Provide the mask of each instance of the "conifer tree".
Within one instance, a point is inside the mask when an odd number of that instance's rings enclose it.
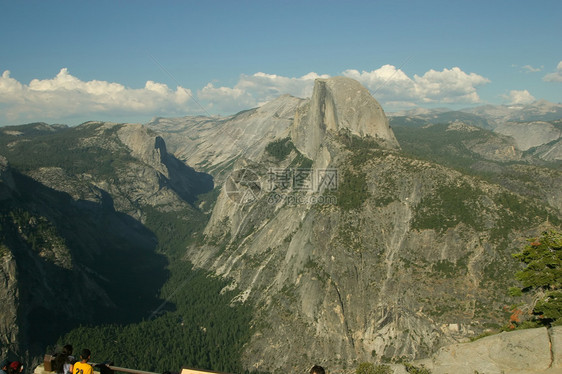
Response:
[[[515,287],[510,289],[512,295],[519,295],[530,292],[535,292],[537,296],[533,309],[534,320],[541,325],[562,325],[562,233],[551,231],[549,232],[544,232],[539,238],[531,239],[529,244],[525,246],[522,252],[512,255],[517,259],[526,264],[524,269],[516,273],[516,279],[521,282],[521,287]]]

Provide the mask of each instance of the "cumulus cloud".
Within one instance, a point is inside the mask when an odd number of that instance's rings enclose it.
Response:
[[[440,71],[430,70],[421,76],[415,75],[411,78],[402,70],[392,65],[385,65],[375,70],[369,71],[361,71],[350,69],[343,71],[341,75],[355,79],[368,88],[375,98],[380,101],[383,105],[393,107],[409,107],[426,103],[477,103],[481,101],[477,93],[477,87],[491,81],[486,78],[474,73],[466,73],[457,67]],[[207,106],[214,109],[227,108],[231,112],[262,104],[283,94],[289,94],[299,97],[311,97],[315,78],[328,78],[328,75],[312,72],[300,77],[288,77],[260,72],[252,75],[242,75],[234,87],[216,87],[210,84],[198,92],[198,97],[207,102]]]
[[[415,74],[413,78],[408,77],[403,71],[391,65],[385,65],[380,68],[369,72],[365,71],[360,73],[356,70],[345,70],[343,75],[357,80],[366,86],[379,101],[408,101],[420,103],[434,103],[438,102],[449,103],[476,103],[480,101],[475,87],[491,82],[488,79],[474,73],[467,74],[458,67],[438,71],[431,69],[421,76]]]
[[[526,90],[512,90],[506,95],[502,95],[502,96],[510,105],[525,104],[529,104],[535,101],[536,99]]]
[[[215,87],[212,83],[207,84],[204,88],[198,91],[198,98],[211,110],[217,110],[223,113],[232,113],[241,110],[259,106],[284,94],[289,94],[298,97],[311,97],[315,79],[320,78],[329,78],[329,75],[322,75],[312,72],[299,77],[287,77],[279,75],[258,72],[252,75],[241,75],[239,80],[234,87]]]
[[[11,77],[8,70],[4,71],[0,79],[0,104],[4,109],[2,113],[4,121],[13,122],[31,120],[40,120],[61,119],[76,116],[84,116],[100,114],[142,114],[151,115],[169,113],[186,113],[191,96],[191,90],[179,86],[174,90],[170,89],[167,85],[151,81],[147,81],[144,87],[136,89],[126,87],[118,83],[94,80],[90,81],[83,81],[71,75],[67,69],[63,68],[53,79],[34,79],[27,85],[21,83]]]
[[[48,121],[80,116],[98,120],[101,115],[126,117],[143,115],[149,117],[158,115],[170,116],[201,113],[200,105],[211,113],[230,114],[246,109],[259,106],[283,94],[288,94],[299,97],[310,97],[316,78],[329,78],[329,75],[312,72],[299,77],[290,77],[260,72],[250,75],[241,75],[237,83],[232,87],[221,86],[214,83],[209,83],[197,91],[197,100],[192,100],[192,91],[179,86],[174,90],[161,83],[149,81],[141,88],[129,88],[119,83],[94,80],[83,81],[69,73],[65,67],[53,79],[34,79],[28,84],[24,84],[11,77],[9,70],[3,73],[0,80],[0,123],[20,123],[31,120]],[[404,71],[392,65],[385,65],[371,71],[345,70],[340,74],[357,80],[368,88],[373,95],[383,106],[391,108],[405,108],[428,103],[478,103],[480,99],[476,88],[487,83],[488,79],[475,73],[467,73],[456,67],[440,71],[430,70],[421,75],[408,76]]]
[[[211,111],[217,107],[221,112],[231,113],[244,109],[252,108],[256,106],[256,99],[248,92],[242,89],[235,87],[236,88],[224,87],[215,87],[212,83],[208,83],[205,87],[197,92],[198,99],[206,103],[206,105]]]
[[[268,74],[259,72],[250,76],[246,75],[242,75],[240,80],[235,87],[244,90],[254,96],[259,97],[261,101],[267,101],[284,94],[288,94],[299,97],[311,97],[314,81],[316,78],[328,78],[330,75],[321,75],[311,72],[301,77],[286,77],[273,74]]]
[[[531,73],[536,72],[540,72],[542,70],[543,66],[536,68],[530,65],[525,65],[521,68],[526,72]]]
[[[556,71],[548,74],[543,77],[543,80],[549,82],[562,82],[562,61],[560,61],[557,66]]]
[[[392,65],[385,65],[376,70],[359,72],[358,70],[350,69],[344,71],[341,75],[357,80],[369,89],[376,97],[381,99],[402,101],[406,99],[414,99],[416,96],[415,82],[410,78],[401,70]]]

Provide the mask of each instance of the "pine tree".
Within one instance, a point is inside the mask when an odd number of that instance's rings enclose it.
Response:
[[[557,325],[562,324],[562,233],[552,231],[543,233],[540,238],[531,239],[529,244],[525,246],[522,252],[512,255],[517,259],[526,264],[524,269],[516,273],[516,279],[521,282],[522,287],[509,289],[513,295],[531,292],[536,292],[538,297],[533,308],[533,314],[536,322],[542,325]]]

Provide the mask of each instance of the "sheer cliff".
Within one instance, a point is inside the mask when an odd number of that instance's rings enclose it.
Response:
[[[267,144],[276,138],[281,138],[288,135],[288,127],[292,124],[296,109],[308,101],[288,95],[283,95],[278,98],[260,107],[244,111],[228,117],[208,117],[156,118],[148,124],[150,128],[160,133],[165,140],[171,153],[187,164],[210,173],[221,180],[221,171],[230,169],[237,158],[242,157],[251,159],[260,155]]]

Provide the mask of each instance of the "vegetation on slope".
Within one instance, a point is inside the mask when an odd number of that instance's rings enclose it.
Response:
[[[520,287],[513,287],[509,290],[513,296],[520,296],[526,293],[534,293],[534,301],[530,307],[531,315],[523,326],[543,326],[562,325],[562,233],[551,231],[542,233],[540,237],[531,239],[521,252],[514,254],[514,258],[525,264],[525,268],[516,273],[515,277],[520,283]],[[522,322],[514,317],[511,322],[515,324]]]
[[[112,324],[97,326],[83,326],[70,332],[59,340],[58,345],[71,344],[77,347],[87,347],[92,350],[92,361],[112,360],[118,366],[160,372],[167,370],[176,371],[184,366],[230,372],[242,372],[240,357],[242,346],[248,341],[250,334],[249,326],[252,310],[247,305],[232,303],[232,299],[236,296],[236,290],[224,291],[228,284],[225,280],[219,279],[202,270],[193,269],[189,263],[181,260],[185,247],[195,241],[198,233],[205,225],[206,217],[199,213],[189,216],[182,216],[175,212],[164,213],[150,208],[145,210],[148,217],[145,224],[158,236],[158,252],[166,253],[170,260],[169,271],[171,275],[162,289],[160,297],[165,301],[153,313],[140,323],[118,325]]]
[[[476,131],[446,131],[450,124],[437,124],[429,126],[417,127],[394,126],[393,130],[404,152],[416,158],[431,161],[460,170],[464,172],[474,173],[471,168],[474,163],[485,158],[468,149],[465,143],[468,141],[478,140],[485,141],[497,135],[488,130],[480,129]]]
[[[116,142],[121,143],[115,134],[119,127],[107,128],[101,131],[101,123],[93,122],[70,128],[57,128],[50,130],[34,130],[32,125],[11,127],[11,131],[22,131],[25,135],[30,132],[31,136],[10,136],[3,134],[0,138],[0,148],[3,154],[14,168],[24,172],[42,167],[61,167],[70,174],[92,173],[101,176],[112,176],[116,168],[124,167],[135,159],[126,151],[125,147],[115,148],[110,151],[97,144],[88,144],[82,140],[97,136],[101,136],[109,138]]]
[[[265,151],[272,156],[278,161],[284,161],[288,155],[294,150],[296,151],[296,149],[289,137],[280,139],[271,142],[265,147]]]

